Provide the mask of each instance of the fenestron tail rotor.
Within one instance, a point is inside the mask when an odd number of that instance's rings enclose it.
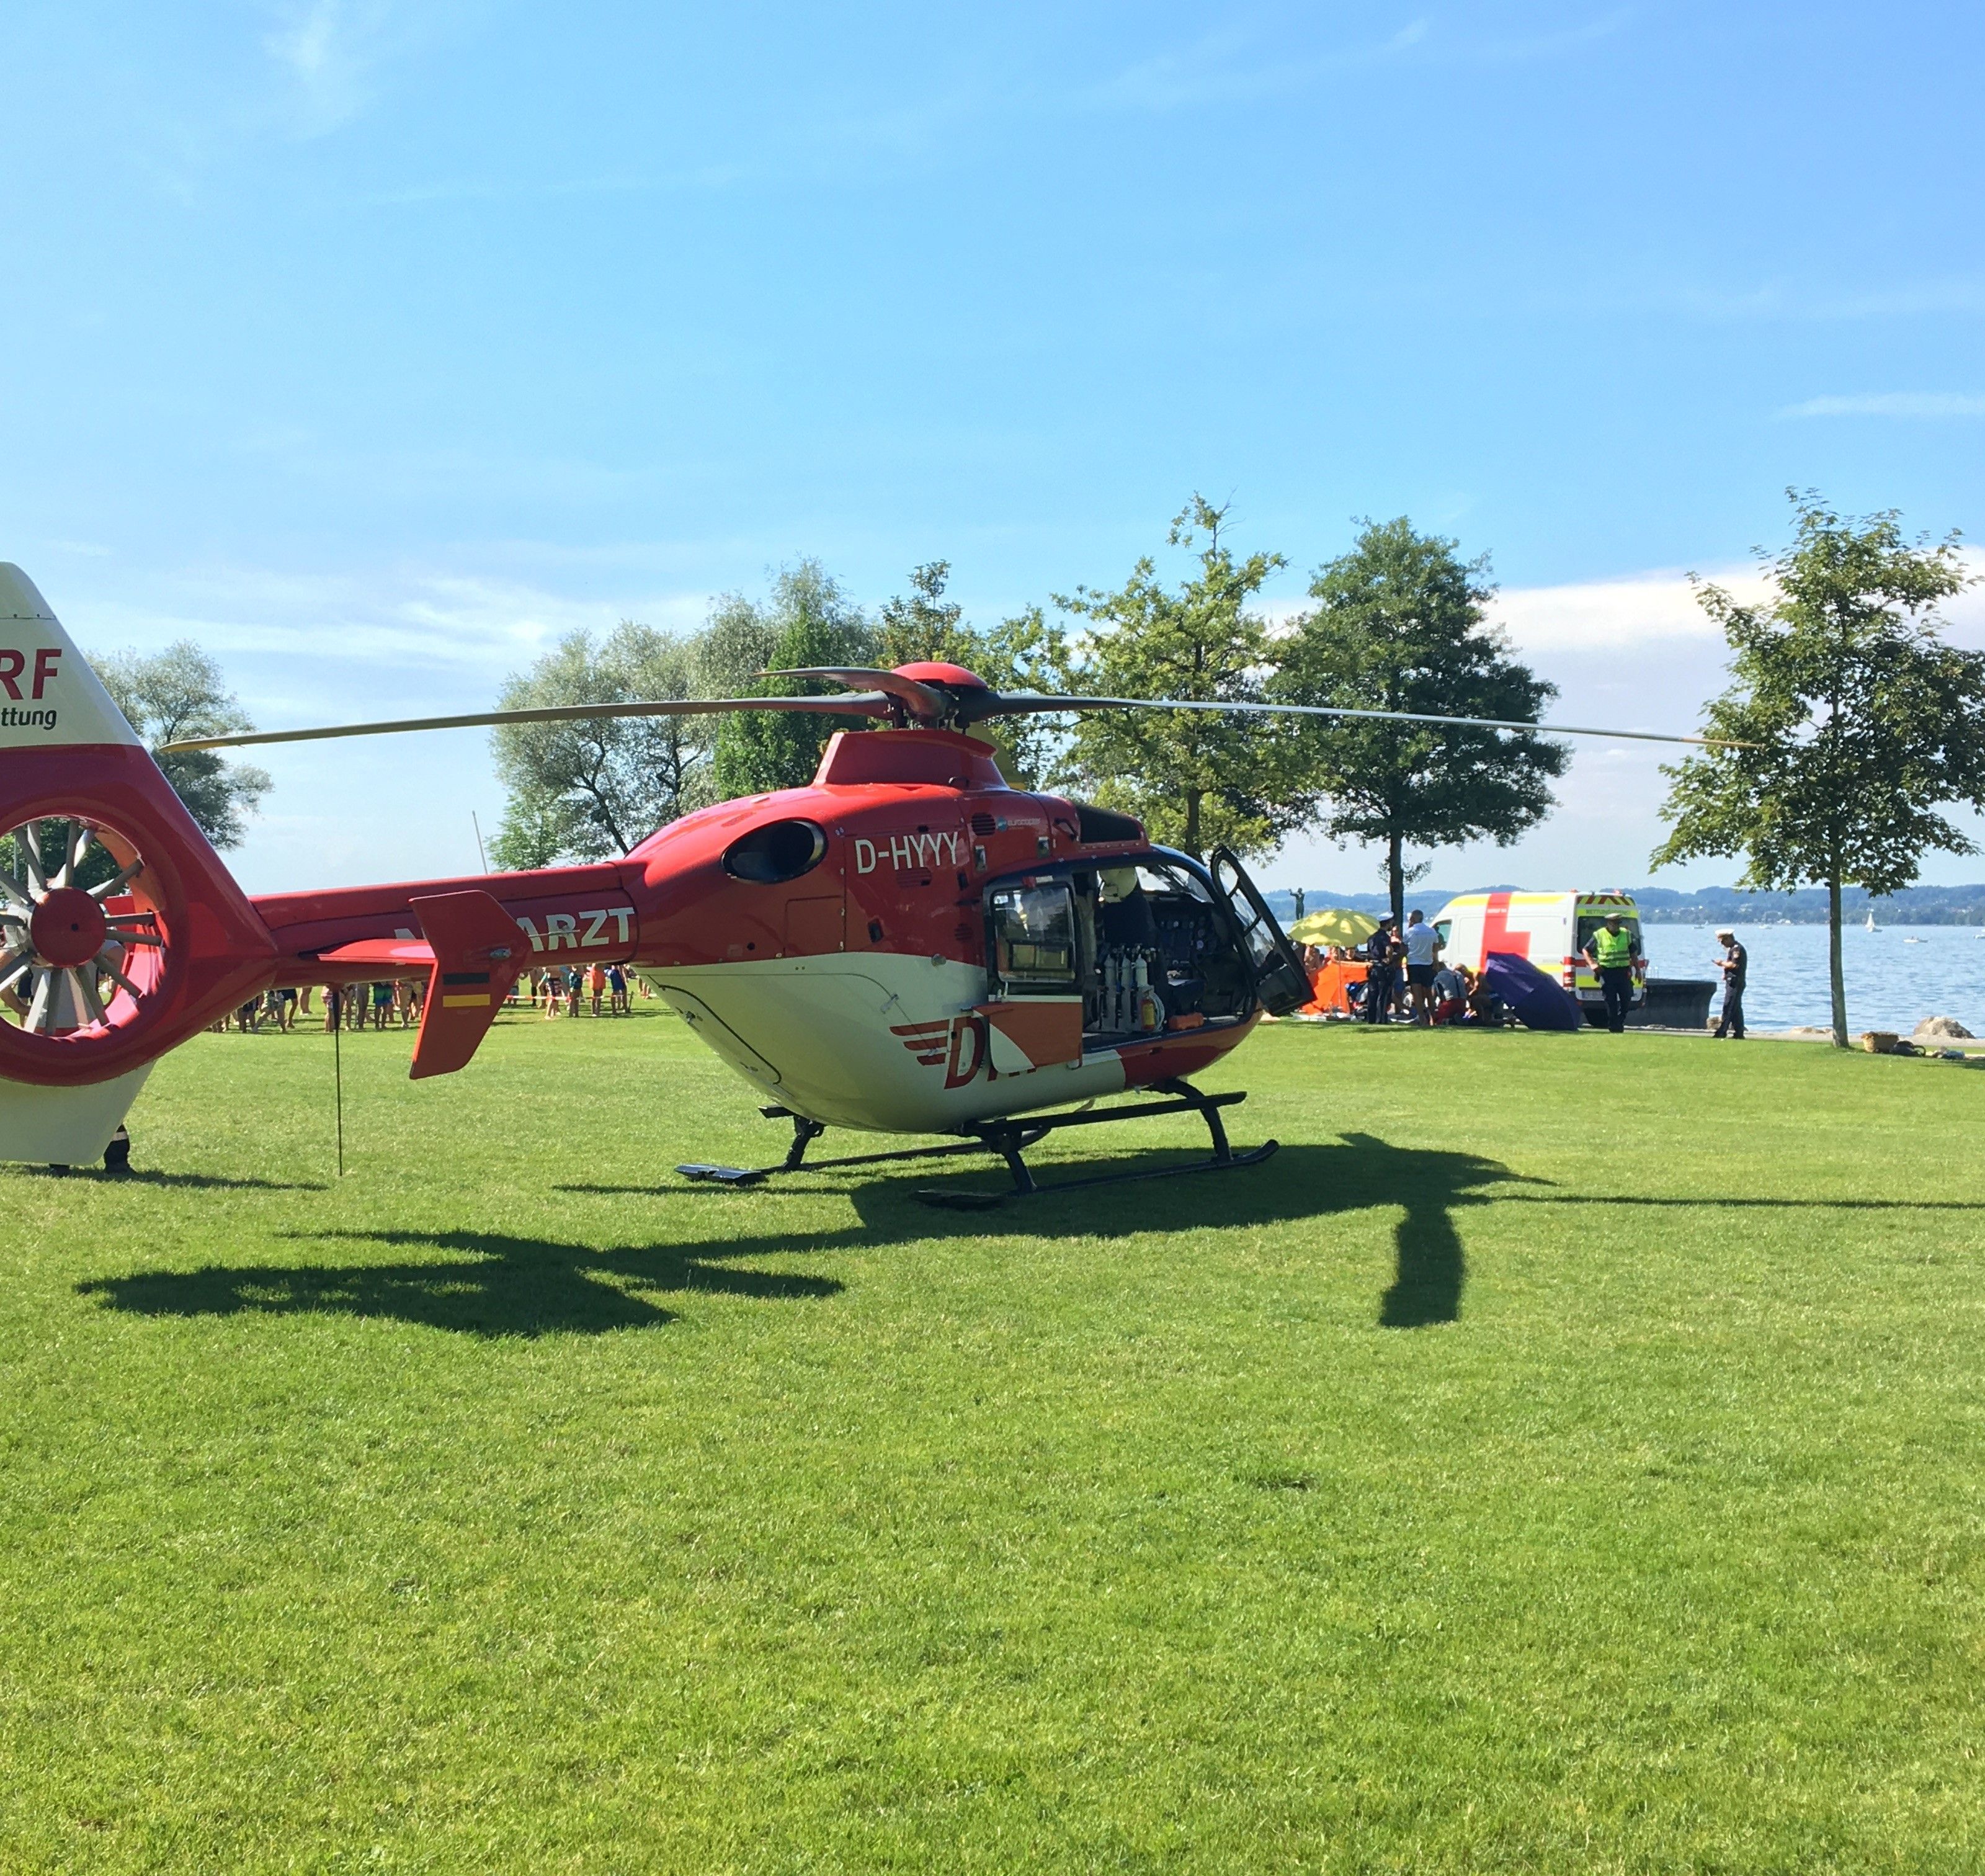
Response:
[[[27,820],[12,829],[9,836],[21,878],[0,870],[0,993],[29,1034],[54,1037],[108,1027],[120,996],[136,1010],[159,980],[165,943],[156,915],[129,896],[127,889],[143,874],[144,862],[130,842],[79,815]],[[89,886],[79,883],[87,862],[100,847],[116,870]],[[160,954],[147,964],[136,960],[147,952]]]

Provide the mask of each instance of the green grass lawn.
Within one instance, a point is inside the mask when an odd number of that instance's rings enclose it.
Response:
[[[504,1023],[462,1075],[410,1085],[401,1035],[346,1041],[348,1177],[333,1177],[329,1039],[205,1035],[162,1064],[132,1118],[142,1182],[0,1172],[0,1870],[556,1871],[1107,1869],[1975,1871],[1984,1862],[1985,1073],[1768,1041],[1274,1029],[1207,1083],[1251,1088],[1233,1136],[1285,1143],[1265,1168],[951,1214],[916,1202],[929,1168],[741,1192],[685,1187],[675,1162],[777,1156],[749,1092],[667,1015]],[[1197,1145],[1193,1122],[1067,1135],[1046,1168]]]

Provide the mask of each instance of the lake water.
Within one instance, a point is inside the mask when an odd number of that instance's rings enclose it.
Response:
[[[1933,1015],[1951,1016],[1975,1034],[1985,1037],[1985,927],[1886,926],[1872,933],[1853,926],[1843,931],[1843,960],[1849,1030],[1888,1030],[1907,1036],[1920,1020]],[[1748,1027],[1762,1030],[1830,1024],[1827,930],[1819,925],[1739,926],[1737,934],[1750,953],[1745,1013]],[[1642,928],[1652,977],[1709,978],[1719,951],[1711,929],[1651,923]]]

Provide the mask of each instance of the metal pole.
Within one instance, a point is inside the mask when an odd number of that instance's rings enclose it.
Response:
[[[489,871],[485,850],[479,827],[479,819],[472,809],[472,822],[475,829],[479,854],[483,872],[486,874]]]
[[[344,1159],[343,1145],[341,1082],[341,1037],[344,1011],[343,1002],[345,987],[339,987],[331,993],[337,1006],[338,1020],[334,1027],[334,1108],[336,1120],[337,1163],[338,1176],[341,1180],[344,1175]]]

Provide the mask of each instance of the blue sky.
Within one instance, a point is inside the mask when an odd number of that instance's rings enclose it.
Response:
[[[1678,575],[1731,570],[1784,533],[1785,485],[1815,485],[1848,509],[1896,505],[1920,528],[1985,530],[1985,245],[1976,210],[1985,14],[1953,5],[553,8],[241,2],[202,8],[25,5],[0,18],[10,106],[0,206],[9,290],[0,300],[0,556],[22,563],[86,644],[209,644],[265,726],[481,703],[552,634],[623,616],[694,625],[717,591],[760,588],[771,565],[813,553],[872,603],[936,556],[977,614],[1120,577],[1194,487],[1233,501],[1242,540],[1286,552],[1285,602],[1365,515],[1405,513],[1493,555],[1511,630],[1579,720],[1686,728],[1718,670]],[[472,865],[468,813],[500,805],[479,736],[269,753],[278,788],[238,869],[260,889]],[[1582,753],[1560,814],[1513,852],[1439,856],[1438,879],[1642,879],[1661,785],[1644,751]],[[1298,843],[1265,875],[1364,887],[1369,859]],[[1959,634],[1985,644],[1985,608],[1955,610]]]

